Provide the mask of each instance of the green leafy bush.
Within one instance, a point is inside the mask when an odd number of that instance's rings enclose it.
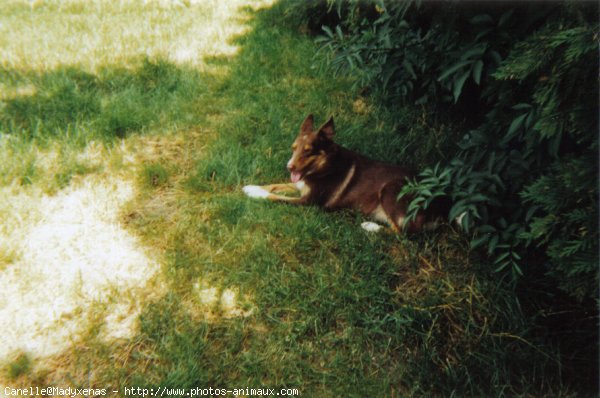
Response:
[[[556,355],[557,365],[575,370],[558,378],[595,391],[597,378],[598,216],[598,93],[599,73],[598,53],[600,30],[597,5],[583,2],[458,2],[328,0],[329,12],[337,18],[319,16],[325,25],[319,38],[321,54],[327,57],[332,73],[352,76],[357,93],[369,93],[372,101],[390,111],[419,107],[433,125],[460,131],[454,149],[437,155],[438,159],[407,184],[400,195],[410,197],[409,219],[438,199],[452,199],[449,222],[459,221],[477,263],[493,273],[501,287],[508,281],[525,317],[533,322],[530,336]],[[447,384],[474,385],[481,365],[462,360],[462,378],[454,379],[455,369],[448,373]],[[502,357],[497,351],[488,358],[497,367],[518,368],[526,358]],[[432,371],[414,375],[414,383],[427,383]],[[424,136],[418,153],[435,152]],[[435,357],[423,359],[423,366],[435,363]],[[433,345],[444,339],[443,333],[430,341]],[[464,319],[457,323],[463,326],[469,322]]]
[[[556,285],[580,301],[597,295],[598,223],[598,170],[596,156],[598,148],[598,10],[594,5],[565,3],[527,4],[506,3],[494,6],[448,2],[443,6],[415,1],[395,2],[329,1],[342,22],[334,27],[324,26],[320,40],[334,72],[354,74],[356,87],[369,87],[386,104],[408,103],[425,104],[432,110],[444,113],[458,126],[462,126],[468,131],[459,142],[453,160],[423,171],[418,179],[407,184],[402,194],[413,196],[409,215],[413,217],[437,197],[450,196],[454,204],[449,216],[450,221],[460,215],[463,229],[472,236],[472,248],[484,248],[495,270],[512,273],[514,280],[533,269],[532,263],[546,263],[546,274],[554,278]]]

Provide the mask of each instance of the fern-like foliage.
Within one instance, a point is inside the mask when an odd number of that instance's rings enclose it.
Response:
[[[391,103],[398,101],[427,104],[433,109],[456,110],[456,119],[472,126],[459,143],[453,161],[424,170],[417,180],[408,182],[402,194],[413,198],[409,211],[409,218],[441,196],[449,196],[454,202],[449,219],[462,215],[463,228],[472,236],[471,247],[483,249],[495,270],[512,274],[515,280],[527,272],[531,262],[546,264],[547,272],[559,287],[580,300],[595,297],[598,291],[598,49],[599,41],[598,8],[590,4],[568,3],[523,4],[507,3],[494,7],[463,5],[459,2],[450,2],[441,7],[418,1],[330,1],[328,6],[339,15],[341,23],[334,27],[325,27],[321,42],[335,72],[353,75],[358,86],[368,87]]]

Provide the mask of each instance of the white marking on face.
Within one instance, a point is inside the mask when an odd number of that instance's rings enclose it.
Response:
[[[297,151],[293,151],[291,156],[286,165],[286,166],[289,170],[297,160],[298,156],[296,152]]]
[[[269,196],[269,192],[262,188],[262,187],[254,185],[247,185],[242,188],[245,194],[250,197],[253,198],[257,198],[264,199],[268,197]]]

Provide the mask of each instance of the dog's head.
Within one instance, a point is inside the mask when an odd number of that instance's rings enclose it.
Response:
[[[304,121],[301,126],[300,131],[292,146],[292,156],[288,162],[287,167],[291,174],[291,181],[295,183],[301,180],[306,176],[314,174],[317,175],[326,172],[330,164],[330,158],[335,152],[336,147],[333,142],[333,138],[335,134],[333,118],[331,118],[315,131],[313,114],[310,114]]]

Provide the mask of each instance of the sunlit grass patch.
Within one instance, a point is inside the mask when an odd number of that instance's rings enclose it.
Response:
[[[165,167],[156,162],[178,162],[179,167],[185,167],[184,139],[180,134],[152,137],[133,137],[122,146],[110,146],[92,141],[82,149],[57,142],[49,144],[44,148],[33,145],[3,148],[15,159],[9,165],[14,164],[19,150],[29,149],[35,170],[28,185],[17,179],[3,187],[0,202],[1,270],[0,277],[7,286],[5,299],[0,307],[3,318],[15,325],[5,337],[0,357],[9,358],[13,353],[24,352],[38,358],[58,353],[67,348],[69,343],[87,335],[87,327],[82,328],[81,319],[88,317],[106,339],[130,338],[135,331],[140,307],[137,296],[157,272],[161,250],[147,250],[140,241],[123,228],[122,217],[137,194],[136,173],[145,177],[151,190],[163,185],[168,177]],[[171,212],[166,194],[160,197],[159,206]],[[198,137],[198,132],[185,132],[185,138]],[[57,289],[62,293],[58,295],[50,293]],[[37,296],[51,294],[44,300]],[[27,294],[31,288],[37,294]],[[52,304],[52,311],[48,311],[48,303]]]
[[[60,352],[73,337],[79,327],[77,319],[70,318],[79,312],[90,310],[96,301],[102,302],[115,293],[123,297],[123,292],[135,286],[142,286],[156,272],[157,264],[139,244],[135,238],[119,226],[119,208],[132,197],[133,191],[126,181],[87,179],[80,186],[71,188],[51,197],[41,194],[3,195],[2,210],[5,216],[2,240],[10,243],[17,253],[16,258],[4,267],[1,277],[5,293],[0,312],[11,327],[4,335],[0,357],[4,358],[13,352],[22,350],[39,358]]]
[[[1,3],[0,13],[3,17],[0,26],[0,58],[4,60],[4,66],[11,69],[38,70],[50,70],[62,66],[77,66],[92,73],[108,65],[129,66],[133,58],[143,55],[150,57],[166,59],[175,63],[193,64],[200,68],[208,68],[203,59],[208,56],[231,56],[237,52],[237,47],[229,41],[233,36],[244,33],[246,24],[236,18],[236,10],[248,3],[244,1],[137,1],[62,1],[44,0],[35,2],[35,7],[31,8],[27,1],[12,0]],[[259,6],[265,3],[256,1],[254,5]]]
[[[3,2],[0,16],[1,45],[0,151],[2,176],[0,278],[7,287],[0,308],[3,320],[13,325],[3,338],[1,358],[10,363],[9,377],[51,382],[79,377],[79,361],[90,361],[102,368],[104,355],[121,355],[106,348],[110,345],[128,350],[126,342],[138,332],[138,316],[146,302],[164,294],[157,271],[167,240],[151,250],[131,234],[138,205],[157,216],[141,222],[168,223],[178,211],[178,193],[163,191],[184,179],[194,156],[215,135],[205,123],[219,117],[221,99],[206,97],[208,90],[219,85],[227,69],[220,60],[234,55],[239,47],[230,40],[245,31],[247,15],[236,14],[243,2],[183,2],[183,8],[172,2],[67,2],[39,1],[30,7],[24,2]],[[198,322],[204,315],[226,319],[249,316],[254,308],[251,297],[235,286],[210,287],[197,279],[186,287],[188,308]],[[210,289],[217,289],[217,301],[205,299]],[[100,369],[100,374],[115,376],[111,367]],[[26,368],[20,358],[33,358]],[[94,358],[78,347],[88,347]],[[124,364],[131,359],[125,353]]]
[[[242,296],[238,290],[230,288],[219,289],[206,283],[205,281],[200,280],[194,283],[189,306],[191,315],[200,313],[203,317],[203,320],[214,320],[229,319],[237,317],[250,317],[255,309],[252,303],[251,298],[247,296]]]

